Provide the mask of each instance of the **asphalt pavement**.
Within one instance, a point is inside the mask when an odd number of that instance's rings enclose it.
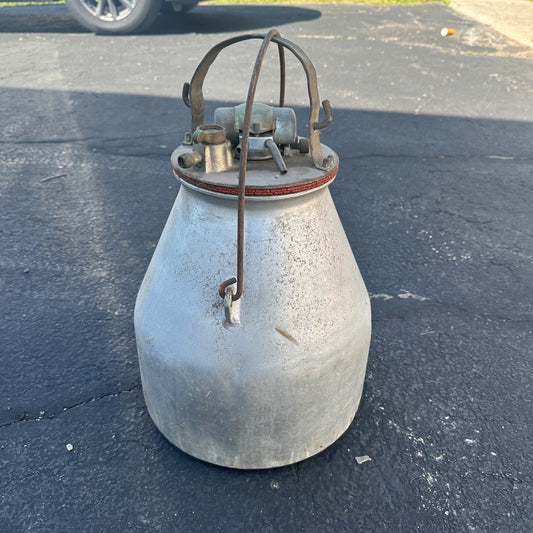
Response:
[[[533,529],[532,479],[533,225],[533,127],[533,74],[531,50],[441,4],[396,7],[351,5],[279,6],[199,6],[185,19],[163,18],[147,36],[99,37],[79,29],[61,5],[0,10],[0,241],[0,364],[0,530],[4,532],[43,531],[280,532],[433,531],[524,532]],[[178,189],[168,159],[189,125],[188,111],[178,96],[204,53],[214,44],[237,33],[264,31],[273,27],[304,48],[317,67],[321,97],[331,100],[335,118],[321,138],[340,155],[340,173],[330,189],[371,297],[373,333],[362,404],[351,427],[337,442],[321,454],[293,466],[263,471],[239,471],[214,466],[189,457],[167,442],[149,419],[142,396],[133,327],[135,297]],[[209,114],[217,105],[244,101],[256,50],[248,43],[220,56],[206,83]],[[297,63],[289,59],[287,105],[293,105],[303,126],[306,115],[306,81]],[[273,50],[262,74],[258,98],[268,103],[277,97],[277,65]],[[441,37],[441,27],[455,28],[455,35]],[[360,464],[355,458],[366,455],[372,460]]]

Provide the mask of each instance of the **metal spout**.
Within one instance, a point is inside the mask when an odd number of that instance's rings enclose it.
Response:
[[[180,167],[185,168],[189,168],[202,163],[203,161],[203,157],[201,153],[193,151],[194,152],[189,152],[181,154],[178,158],[178,163]]]

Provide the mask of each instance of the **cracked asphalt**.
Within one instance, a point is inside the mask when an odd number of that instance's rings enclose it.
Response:
[[[60,5],[0,10],[1,69],[0,74],[0,240],[1,339],[0,408],[0,522],[2,531],[262,531],[269,532],[438,531],[521,532],[533,529],[532,464],[533,219],[531,205],[533,189],[533,70],[529,51],[440,4],[400,7],[344,5],[304,6],[200,6],[185,20],[162,18],[150,35],[100,38],[79,29]],[[237,33],[275,28],[303,47],[317,67],[321,96],[333,102],[334,120],[322,139],[340,154],[341,171],[330,189],[372,299],[373,334],[362,404],[350,429],[324,453],[293,466],[263,471],[235,471],[203,463],[180,452],[164,439],[148,417],[142,397],[132,319],[135,296],[179,187],[170,172],[169,157],[189,124],[188,111],[180,101],[181,87],[210,46]],[[205,83],[210,107],[244,100],[255,54],[249,43],[221,56]],[[288,101],[305,124],[306,80],[295,61],[288,61]],[[260,83],[258,99],[274,101],[277,89],[275,54],[271,55]],[[455,36],[440,37],[442,26],[456,28]],[[365,454],[372,459],[359,465],[356,458]]]

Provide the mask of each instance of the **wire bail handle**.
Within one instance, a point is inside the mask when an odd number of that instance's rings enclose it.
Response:
[[[191,108],[191,133],[205,123],[205,103],[203,95],[203,83],[210,67],[222,50],[236,43],[252,39],[263,39],[257,57],[249,87],[244,118],[239,170],[237,253],[237,277],[228,279],[219,286],[220,297],[225,298],[228,287],[237,283],[236,291],[232,293],[232,301],[239,300],[243,292],[244,226],[244,211],[246,191],[245,183],[251,119],[254,97],[262,64],[270,42],[275,42],[278,46],[280,65],[280,107],[284,107],[285,79],[285,67],[284,48],[288,49],[300,62],[306,75],[310,107],[309,122],[309,143],[314,166],[321,170],[328,170],[332,162],[330,158],[324,158],[320,142],[319,130],[328,126],[332,120],[332,110],[328,99],[322,102],[325,118],[319,123],[320,102],[315,68],[308,56],[295,44],[281,37],[277,29],[272,29],[266,35],[258,34],[247,34],[231,38],[219,43],[209,50],[197,67],[189,83],[184,83],[182,95],[184,103]]]

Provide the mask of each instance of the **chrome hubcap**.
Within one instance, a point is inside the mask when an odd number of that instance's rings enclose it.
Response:
[[[119,21],[127,17],[133,9],[137,0],[81,0],[81,3],[86,10],[93,16],[102,21],[109,22]]]

